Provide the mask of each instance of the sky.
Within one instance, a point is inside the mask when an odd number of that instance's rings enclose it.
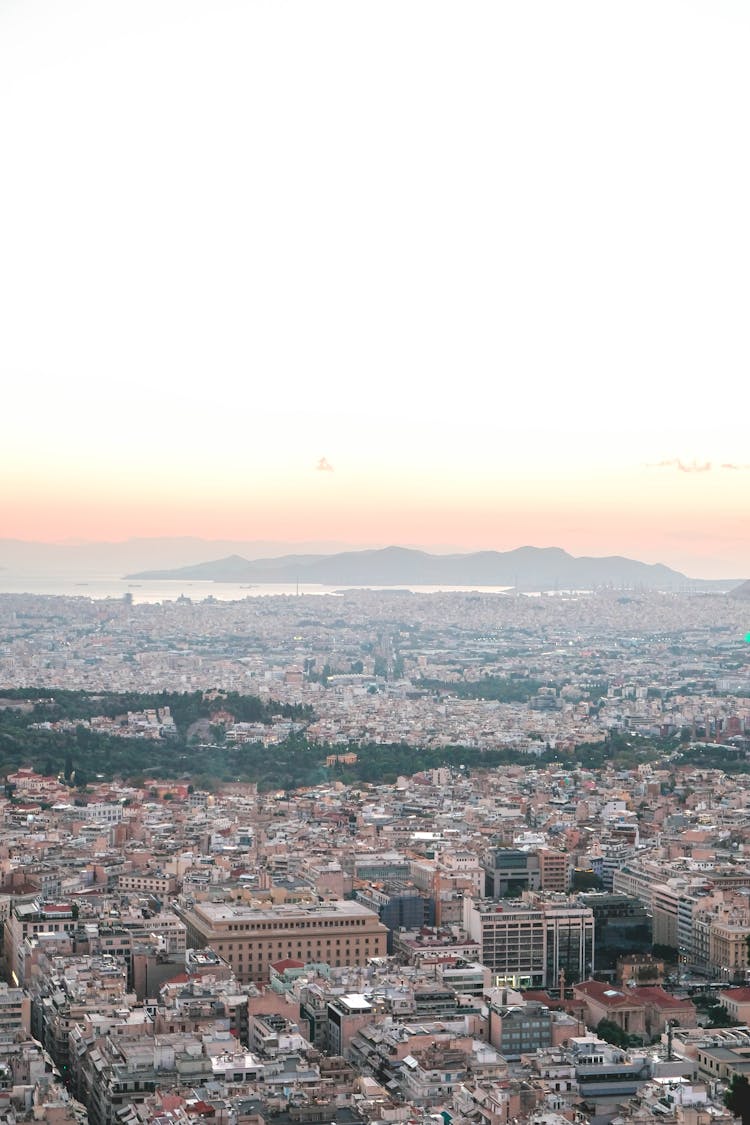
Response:
[[[165,535],[470,549],[557,545],[575,554],[623,554],[707,578],[750,575],[748,388],[750,281],[750,150],[748,143],[750,7],[745,0],[453,0],[0,0],[0,418],[0,536],[47,541]]]

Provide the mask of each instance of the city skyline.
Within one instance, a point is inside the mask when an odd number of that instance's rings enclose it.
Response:
[[[741,577],[748,572],[750,454],[737,397],[746,383],[750,165],[741,137],[750,84],[744,57],[750,14],[741,3],[475,5],[460,12],[448,3],[275,5],[79,2],[60,8],[51,3],[9,4],[0,11],[0,141],[13,172],[0,187],[4,249],[0,273],[5,431],[0,461],[0,526],[4,537],[49,542],[167,536],[471,550],[556,545],[576,555],[623,555],[705,577]]]

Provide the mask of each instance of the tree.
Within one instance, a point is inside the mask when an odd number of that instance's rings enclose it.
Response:
[[[736,1026],[740,1026],[739,1022],[730,1016],[726,1010],[722,1005],[718,1004],[711,1007],[708,1011],[710,1018],[706,1026],[708,1028],[722,1028]]]
[[[603,886],[603,880],[592,870],[578,868],[574,870],[572,880],[572,891],[595,891],[602,890]]]
[[[628,1033],[612,1020],[602,1019],[597,1026],[596,1033],[600,1039],[622,1048],[627,1048],[631,1046],[638,1046],[642,1045],[642,1038],[637,1035],[632,1035]]]
[[[678,948],[668,945],[659,943],[655,943],[652,948],[653,956],[659,960],[663,960],[669,963],[678,963],[679,953]]]
[[[616,1022],[605,1019],[602,1019],[597,1026],[596,1031],[597,1036],[604,1041],[623,1048],[627,1047],[629,1042],[629,1036]]]
[[[741,1118],[743,1125],[750,1125],[750,1084],[747,1077],[743,1075],[734,1074],[731,1079],[729,1087],[724,1097],[724,1103],[736,1116]]]

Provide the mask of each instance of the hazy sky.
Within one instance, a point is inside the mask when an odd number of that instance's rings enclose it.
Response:
[[[1,368],[0,535],[44,539],[167,534],[500,548],[556,544],[576,553],[622,553],[708,576],[750,574],[748,395],[750,264],[750,6],[746,0],[550,0],[375,0],[0,0],[0,364]]]

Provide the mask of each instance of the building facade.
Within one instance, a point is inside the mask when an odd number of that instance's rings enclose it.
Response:
[[[229,964],[240,982],[268,981],[271,962],[287,958],[295,958],[305,963],[324,962],[332,966],[365,966],[369,958],[386,956],[388,931],[374,912],[357,902],[336,900],[323,904],[284,904],[266,909],[240,904],[197,903],[179,912],[187,928],[188,945],[197,948],[209,946]]]
[[[492,970],[496,983],[514,987],[543,988],[559,986],[561,972],[568,983],[586,978],[590,972],[594,956],[594,918],[592,910],[566,899],[502,902],[466,898],[464,902],[464,928],[480,947],[480,961]]]

